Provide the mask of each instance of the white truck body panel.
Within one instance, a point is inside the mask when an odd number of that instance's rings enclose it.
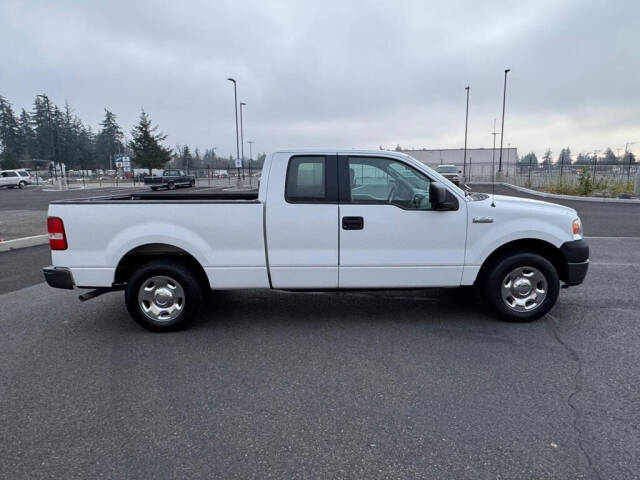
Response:
[[[52,252],[53,265],[64,265],[71,269],[76,284],[81,286],[104,287],[113,284],[115,269],[122,258],[134,248],[150,244],[164,244],[178,247],[193,256],[202,266],[207,274],[211,288],[219,289],[236,288],[269,288],[267,274],[263,230],[263,207],[260,203],[243,204],[187,203],[137,204],[86,203],[82,204],[54,204],[50,209],[50,215],[63,217],[69,245],[67,250]]]
[[[150,200],[145,202],[112,200],[56,202],[49,206],[49,215],[63,219],[69,248],[52,252],[52,265],[70,269],[76,286],[108,287],[113,284],[117,267],[127,253],[138,247],[151,244],[171,245],[189,254],[204,268],[211,289],[263,288],[308,289],[460,286],[473,284],[480,268],[489,255],[502,245],[517,239],[540,239],[556,247],[582,237],[572,233],[571,224],[578,217],[574,210],[549,203],[496,195],[494,208],[490,198],[475,201],[433,170],[405,154],[382,151],[280,151],[268,156],[264,166],[257,201]],[[285,198],[287,167],[292,156],[313,154],[373,156],[398,160],[425,174],[434,182],[442,183],[459,204],[456,211],[410,210],[387,204],[289,203]],[[364,217],[364,230],[341,229],[341,219],[346,216]],[[478,217],[491,218],[491,223],[474,223]]]

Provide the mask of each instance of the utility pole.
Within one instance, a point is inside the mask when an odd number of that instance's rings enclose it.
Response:
[[[628,165],[627,180],[628,182],[630,178],[631,162],[631,156],[629,153],[628,147],[631,145],[635,144],[637,142],[627,142],[625,145],[625,158],[629,157],[628,158]]]
[[[247,143],[249,144],[250,154],[249,165],[249,169],[250,185],[252,185],[252,145],[254,142],[255,141],[248,140]]]
[[[237,81],[233,78],[228,78],[227,80],[233,83],[234,89],[234,94],[235,116],[236,142],[237,151],[236,164],[238,179],[240,178],[240,164],[238,164],[238,160],[240,157],[239,136],[238,127],[238,114],[237,91]]]
[[[492,182],[495,181],[495,153],[496,135],[500,135],[499,134],[496,130],[496,120],[494,117],[494,123],[493,132],[489,132],[493,137],[492,161]]]
[[[240,133],[241,153],[242,171],[243,179],[245,178],[244,157],[244,151],[243,128],[243,107],[247,105],[246,103],[242,102],[240,102]]]
[[[463,180],[466,179],[466,163],[467,141],[468,119],[469,103],[469,99],[470,87],[468,86],[465,88],[466,92],[466,105],[465,128],[464,150],[463,163]]]
[[[500,152],[499,163],[499,167],[498,171],[502,173],[502,155],[503,143],[504,121],[505,112],[506,96],[507,73],[511,70],[507,68],[504,72],[504,80],[503,101],[502,120],[501,135]]]

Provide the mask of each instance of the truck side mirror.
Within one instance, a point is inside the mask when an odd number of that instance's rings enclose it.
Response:
[[[441,183],[431,182],[429,188],[429,201],[435,210],[443,208],[445,203],[447,192],[445,188]]]

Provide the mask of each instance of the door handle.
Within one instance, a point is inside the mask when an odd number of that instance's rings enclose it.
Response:
[[[347,230],[362,230],[364,227],[364,222],[363,217],[359,216],[346,216],[342,218],[342,229]]]

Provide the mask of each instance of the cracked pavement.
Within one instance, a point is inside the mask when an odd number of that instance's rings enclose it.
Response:
[[[36,280],[34,265],[47,262],[46,246],[0,254],[0,268],[15,275],[0,284],[0,298],[0,432],[0,478],[280,478],[633,479],[640,470],[640,396],[637,384],[640,373],[640,298],[640,239],[628,238],[590,239],[593,263],[584,285],[563,290],[551,315],[530,324],[502,324],[485,312],[469,288],[355,293],[223,292],[212,294],[200,320],[189,331],[160,335],[141,330],[127,315],[120,292],[79,304],[76,292],[53,290]]]

